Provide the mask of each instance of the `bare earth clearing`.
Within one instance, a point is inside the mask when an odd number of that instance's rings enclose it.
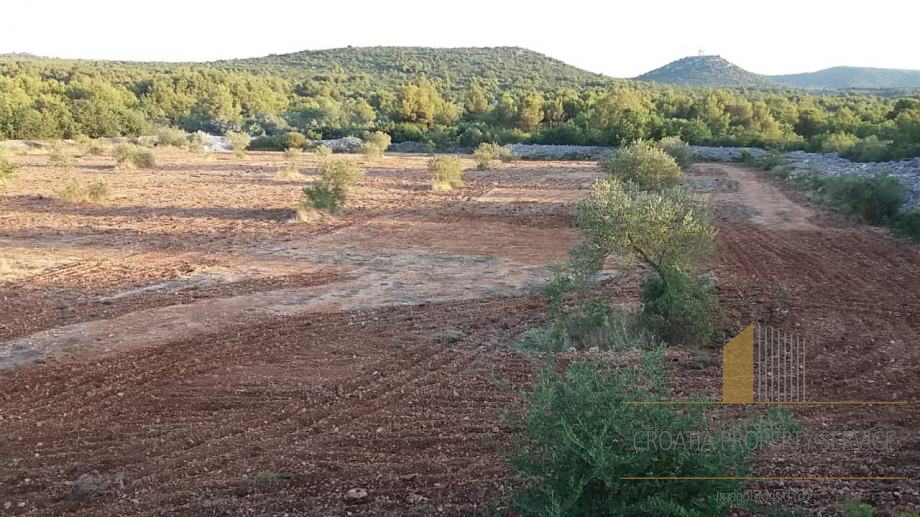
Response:
[[[497,377],[524,384],[533,371],[529,363],[508,351],[508,344],[529,325],[539,323],[546,307],[534,290],[545,280],[545,264],[562,259],[577,240],[570,207],[601,173],[589,162],[521,162],[488,172],[467,171],[465,189],[446,194],[430,192],[424,156],[389,156],[372,165],[342,214],[306,224],[290,222],[305,182],[277,182],[278,153],[255,153],[242,163],[225,154],[207,157],[175,152],[160,154],[157,170],[114,171],[109,158],[79,157],[72,173],[48,166],[46,155],[15,156],[18,171],[0,199],[0,513],[109,515],[224,514],[355,515],[469,514],[486,508],[510,475],[484,434],[503,435],[496,408],[507,400],[492,381]],[[920,252],[880,231],[826,215],[752,171],[729,164],[699,164],[687,182],[714,202],[719,225],[719,253],[708,267],[718,278],[729,334],[756,320],[812,338],[810,390],[816,400],[919,400]],[[829,507],[855,496],[887,509],[916,510],[920,504],[920,411],[910,406],[802,407],[793,409],[809,428],[896,430],[899,449],[893,453],[770,451],[758,462],[758,476],[907,476],[909,481],[771,481],[752,488],[797,491],[810,508]],[[718,350],[674,353],[682,390],[717,394],[721,385]],[[81,179],[104,178],[115,190],[112,200],[98,205],[69,204],[58,198],[71,174]],[[612,271],[604,289],[625,300],[635,299],[638,274]],[[73,483],[85,473],[101,485],[89,498]],[[369,495],[356,504],[342,499],[349,488],[365,488]]]

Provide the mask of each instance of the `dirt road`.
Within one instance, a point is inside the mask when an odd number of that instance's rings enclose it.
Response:
[[[467,187],[453,195],[428,192],[423,157],[389,157],[371,167],[345,214],[305,225],[289,223],[302,185],[272,180],[279,158],[259,153],[242,165],[222,156],[208,160],[177,153],[154,171],[114,172],[100,159],[81,158],[77,174],[106,177],[117,196],[104,206],[68,205],[55,198],[69,172],[48,168],[39,156],[18,157],[22,174],[0,196],[0,256],[9,265],[0,292],[0,475],[0,513],[42,515],[241,515],[392,515],[469,514],[486,508],[509,474],[485,436],[505,434],[496,411],[506,399],[492,379],[525,383],[533,370],[507,347],[526,327],[539,322],[546,307],[533,289],[543,280],[545,263],[562,258],[577,238],[569,206],[600,173],[586,162],[518,163],[499,171],[467,172]],[[920,253],[879,231],[831,217],[753,171],[727,164],[700,164],[688,176],[688,183],[713,201],[719,224],[719,252],[708,267],[718,279],[729,334],[756,320],[816,338],[812,389],[820,397],[918,401],[918,332],[920,325]],[[840,452],[827,456],[774,450],[760,458],[757,475],[908,475],[912,481],[785,482],[780,489],[801,492],[808,508],[827,508],[853,495],[889,509],[917,508],[919,414],[909,407],[796,408],[807,427],[882,427],[904,435],[896,453]],[[681,364],[683,389],[718,393],[720,369],[717,360]],[[635,275],[614,273],[606,289],[623,299],[635,297]],[[353,487],[369,495],[352,502],[344,495]]]

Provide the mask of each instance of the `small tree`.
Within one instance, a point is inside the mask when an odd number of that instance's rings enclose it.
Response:
[[[188,146],[189,142],[189,135],[183,130],[166,126],[161,126],[155,129],[155,135],[157,139],[157,145],[162,146],[169,146],[179,148],[184,148]]]
[[[679,137],[675,136],[671,136],[660,139],[659,143],[659,147],[674,159],[681,168],[685,169],[694,163],[696,159],[695,153],[691,147]]]
[[[113,154],[119,167],[130,168],[152,168],[156,166],[156,162],[154,152],[150,149],[134,144],[124,143],[116,146],[113,150]]]
[[[303,152],[300,148],[290,148],[284,151],[283,156],[284,162],[274,178],[283,181],[296,181],[303,180],[304,176],[299,171],[299,166]]]
[[[749,474],[758,449],[799,431],[788,412],[778,409],[736,424],[735,419],[725,416],[701,398],[677,411],[670,403],[673,378],[659,348],[643,354],[641,364],[617,367],[597,361],[578,361],[559,368],[549,360],[532,385],[516,393],[519,404],[507,409],[502,416],[513,432],[500,448],[507,463],[518,476],[511,493],[512,512],[521,516],[669,516],[702,517],[727,514],[733,501],[723,496],[743,494],[743,477]],[[743,440],[748,436],[756,436],[757,440]],[[632,475],[641,479],[622,479]],[[657,478],[674,478],[664,482]]]
[[[493,166],[493,161],[501,157],[502,147],[495,143],[481,143],[475,150],[473,154],[478,170],[490,170]]]
[[[463,186],[462,174],[463,170],[462,163],[459,157],[455,156],[435,156],[428,160],[427,165],[432,177],[432,186],[434,191],[447,191]]]
[[[646,190],[651,190],[668,187],[680,183],[682,176],[681,168],[671,156],[659,147],[648,142],[640,140],[623,147],[616,153],[603,156],[599,162],[600,167],[613,178],[634,183]]]
[[[69,166],[73,161],[73,156],[69,149],[67,149],[61,141],[55,141],[50,144],[49,151],[49,162],[54,165],[62,167]]]
[[[589,194],[577,207],[577,224],[587,239],[594,243],[607,253],[616,253],[637,258],[658,272],[668,263],[690,263],[713,252],[715,233],[708,205],[693,200],[690,190],[678,186],[658,192],[649,192],[615,179],[597,181]]]
[[[387,148],[390,146],[391,140],[391,136],[381,131],[377,131],[370,134],[365,140],[363,146],[363,151],[368,160],[373,160],[382,157]]]
[[[233,151],[235,156],[238,158],[244,158],[246,149],[249,145],[251,141],[251,136],[243,132],[227,131],[225,136]]]
[[[4,185],[12,176],[15,168],[13,164],[9,160],[1,151],[0,153],[0,186]]]
[[[674,187],[658,192],[643,191],[634,186],[612,179],[598,182],[577,210],[577,220],[586,240],[605,253],[615,253],[638,259],[651,268],[646,278],[643,291],[643,311],[640,319],[646,328],[671,343],[704,343],[712,334],[714,321],[718,314],[718,301],[710,283],[695,273],[688,265],[712,252],[715,234],[708,206],[694,201],[686,188]]]
[[[347,199],[348,192],[354,184],[364,177],[365,171],[354,159],[348,158],[335,159],[325,158],[318,163],[319,179],[314,184],[304,188],[303,191],[307,199],[301,207],[302,210],[325,210],[331,213],[338,211]]]

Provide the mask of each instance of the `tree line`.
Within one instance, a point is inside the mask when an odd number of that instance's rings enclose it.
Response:
[[[390,85],[347,74],[307,74],[300,78],[270,70],[249,71],[212,65],[143,64],[0,58],[0,139],[41,139],[140,135],[160,125],[219,134],[234,130],[268,138],[296,132],[311,140],[384,131],[396,142],[419,141],[438,147],[461,146],[473,147],[483,142],[591,145],[618,145],[638,140],[678,136],[690,144],[747,146],[839,152],[856,160],[887,160],[920,155],[920,100],[911,97],[891,98],[856,93],[810,94],[797,91],[732,90],[668,86],[622,80],[578,87],[513,84],[486,78],[473,78],[461,86],[445,81],[407,75],[403,83]]]

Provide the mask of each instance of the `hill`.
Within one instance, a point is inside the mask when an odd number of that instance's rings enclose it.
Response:
[[[839,66],[821,70],[816,72],[770,76],[773,81],[795,88],[824,90],[843,89],[885,89],[916,88],[920,87],[920,70],[885,69],[881,68]]]
[[[459,87],[468,85],[472,78],[477,77],[492,81],[503,87],[586,87],[606,85],[612,78],[586,71],[533,51],[517,47],[447,48],[409,47],[348,47],[335,49],[296,52],[255,58],[218,61],[210,64],[218,67],[258,72],[270,72],[290,76],[327,76],[341,74],[349,76],[364,75],[391,86],[422,76],[447,82]]]
[[[716,55],[692,56],[680,59],[634,78],[641,81],[652,81],[660,83],[721,88],[776,88],[781,86],[767,77],[750,72]]]

